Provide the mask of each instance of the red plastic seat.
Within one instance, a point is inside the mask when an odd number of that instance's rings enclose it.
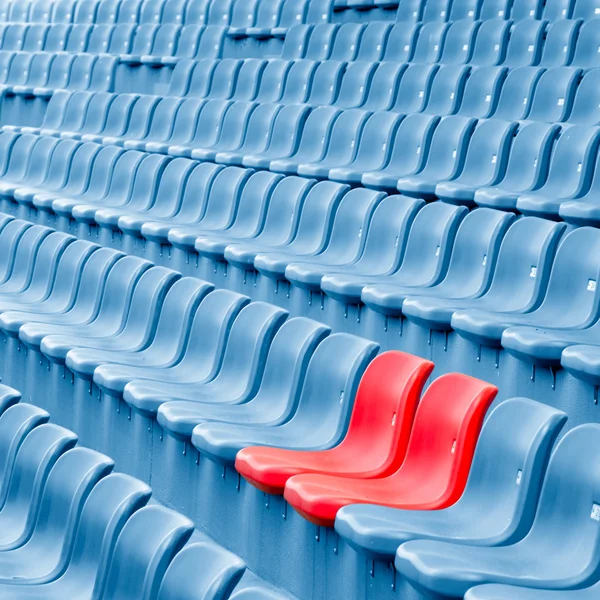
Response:
[[[433,363],[416,356],[396,351],[389,351],[378,356],[372,361],[362,377],[357,393],[349,428],[345,438],[337,447],[323,451],[298,451],[256,446],[243,449],[237,454],[235,466],[239,473],[251,483],[263,491],[273,494],[283,494],[286,482],[292,476],[303,473],[324,473],[356,478],[373,478],[386,476],[398,470],[404,459],[419,399],[424,385],[434,367]]]
[[[333,526],[337,511],[345,505],[356,503],[384,505],[403,509],[430,510],[445,508],[456,502],[463,493],[480,430],[487,410],[498,391],[495,386],[462,374],[451,373],[440,377],[431,384],[418,406],[405,460],[400,468],[388,477],[376,479],[355,479],[317,474],[298,475],[288,479],[283,497],[305,518],[319,525]]]

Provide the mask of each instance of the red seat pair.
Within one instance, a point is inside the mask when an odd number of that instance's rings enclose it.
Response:
[[[269,493],[284,494],[287,501],[301,514],[314,523],[332,527],[337,511],[345,505],[355,503],[383,504],[400,508],[425,509],[441,509],[456,502],[463,492],[480,429],[486,412],[497,393],[495,386],[461,374],[443,375],[432,383],[419,402],[423,387],[434,366],[431,362],[405,353],[391,351],[378,356],[368,367],[360,384],[347,435],[340,445],[330,450],[315,452],[297,451],[258,447],[250,447],[239,452],[236,459],[236,470],[258,488]]]

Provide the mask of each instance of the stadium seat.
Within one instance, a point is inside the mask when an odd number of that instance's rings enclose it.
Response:
[[[157,417],[158,422],[170,434],[176,437],[190,440],[193,428],[200,422],[212,421],[275,426],[283,423],[292,416],[297,404],[308,362],[313,356],[321,342],[330,332],[328,328],[303,317],[298,317],[286,321],[274,336],[267,355],[262,376],[257,389],[253,391],[247,402],[241,401],[234,386],[221,387],[219,395],[198,394],[192,401],[169,400],[160,406]]]
[[[346,437],[337,447],[320,452],[280,450],[276,448],[248,447],[238,453],[235,464],[237,471],[256,487],[267,493],[282,494],[289,478],[295,475],[309,473],[322,473],[362,479],[379,478],[393,473],[403,463],[418,401],[424,385],[434,366],[431,362],[399,352],[388,352],[377,357],[365,371],[358,389]]]
[[[534,518],[541,488],[553,444],[566,421],[566,414],[524,398],[515,398],[504,401],[492,410],[481,430],[464,493],[455,504],[439,511],[400,510],[382,506],[366,505],[348,505],[338,512],[335,523],[336,532],[358,551],[372,558],[391,560],[402,543],[414,539],[450,540],[456,543],[483,546],[505,545],[521,540],[529,531]],[[481,502],[481,497],[494,497],[493,507]],[[507,427],[513,432],[510,440],[501,433]],[[519,452],[514,452],[513,442],[517,439],[521,442]]]
[[[471,465],[471,461],[485,414],[497,392],[495,386],[458,374],[448,374],[437,379],[429,386],[417,408],[414,425],[408,443],[405,459],[398,470],[388,476],[375,479],[355,479],[330,475],[310,474],[293,476],[286,483],[284,497],[302,516],[319,525],[333,527],[336,513],[343,506],[354,503],[369,504],[382,504],[398,508],[429,510],[444,508],[453,505],[462,495]],[[440,412],[440,402],[446,405],[448,397],[454,398],[453,410]],[[421,476],[424,468],[430,474],[425,481]],[[194,432],[206,426],[199,425]]]
[[[513,222],[502,239],[490,286],[483,295],[473,298],[445,298],[414,295],[407,297],[402,304],[402,312],[410,320],[428,329],[450,330],[452,315],[457,311],[473,308],[528,313],[539,305],[545,292],[550,270],[556,250],[565,229],[565,225],[534,217],[524,217]]]
[[[287,422],[274,426],[215,423],[202,423],[193,428],[192,443],[201,453],[219,462],[233,465],[238,451],[245,447],[258,444],[300,450],[324,450],[338,445],[345,435],[357,387],[363,372],[378,350],[377,344],[346,334],[336,334],[330,336],[320,344],[309,362],[302,391],[296,411]],[[314,417],[319,414],[319,426],[315,427]],[[336,356],[335,363],[328,359]]]
[[[582,261],[580,247],[592,248],[597,241],[597,230],[590,228],[580,228],[567,233],[557,251],[548,282],[546,293],[542,302],[536,309],[524,314],[509,312],[495,312],[475,309],[455,312],[452,318],[452,328],[464,337],[482,345],[499,346],[502,334],[510,326],[525,325],[545,328],[584,329],[589,326],[597,319],[595,298],[597,267],[591,255],[587,261]],[[569,289],[569,302],[565,303],[562,296]]]
[[[586,424],[573,429],[560,441],[550,460],[541,493],[538,509],[530,532],[523,540],[509,546],[490,548],[475,547],[428,540],[407,542],[397,550],[395,566],[403,575],[423,589],[452,597],[463,595],[474,585],[486,583],[520,584],[541,589],[559,589],[566,590],[584,586],[595,581],[592,567],[597,561],[595,544],[595,518],[590,518],[594,503],[591,491],[595,485],[594,474],[583,466],[576,468],[577,457],[584,447],[588,455],[595,447],[598,430],[597,424]],[[540,544],[544,545],[556,536],[561,538],[560,549],[542,560],[539,552]],[[570,561],[561,561],[563,551],[572,557],[576,551],[580,559],[576,565],[589,565],[588,569],[581,569]]]

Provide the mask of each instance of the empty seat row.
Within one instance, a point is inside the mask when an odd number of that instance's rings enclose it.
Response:
[[[573,65],[590,69],[598,65],[596,56],[600,38],[600,19],[580,20],[561,20],[551,23],[529,19],[515,22],[495,19],[483,22],[462,20],[451,23],[432,23],[414,25],[378,23],[362,24],[327,24],[293,27],[286,37],[283,47],[282,56],[289,59],[308,58],[315,60],[359,60],[448,64],[495,65],[503,64],[512,67],[536,65],[549,66]]]
[[[11,195],[54,212],[67,222],[77,221],[84,236],[92,223],[106,242],[115,244],[115,231],[121,247],[137,250],[160,259],[167,244],[173,246],[169,252],[180,257],[178,266],[184,269],[191,253],[202,259],[207,274],[226,261],[230,278],[260,274],[264,285],[272,291],[281,280],[293,284],[291,300],[305,306],[313,292],[322,293],[332,300],[326,310],[341,316],[348,304],[362,303],[374,311],[393,316],[403,315],[428,329],[452,329],[481,345],[503,345],[511,352],[510,341],[514,325],[583,330],[581,334],[557,331],[538,334],[538,345],[544,362],[560,363],[561,351],[568,345],[596,342],[596,328],[587,329],[597,320],[595,260],[585,264],[577,259],[579,251],[599,242],[594,228],[580,228],[568,234],[553,258],[564,226],[528,216],[513,223],[509,214],[482,208],[464,217],[464,209],[437,203],[421,209],[422,201],[386,196],[362,189],[346,193],[345,186],[324,182],[319,184],[298,178],[222,167],[179,159],[167,164],[154,155],[143,156],[133,151],[130,160],[121,159],[124,172],[135,170],[137,183],[124,183],[132,192],[131,199],[123,198],[115,186],[91,185],[88,195],[69,198],[65,192],[56,195],[6,182],[2,189],[6,203]],[[114,163],[118,158],[106,147],[96,159],[96,165]],[[561,283],[568,274],[571,280],[569,309],[563,307],[564,291]],[[147,199],[141,190],[150,185],[157,200]],[[531,340],[528,351],[514,351],[517,356],[536,354]],[[295,216],[291,224],[281,227],[291,214]],[[105,200],[93,198],[104,190]],[[556,336],[564,340],[559,348]]]
[[[244,28],[251,27],[277,29],[282,33],[294,23],[328,21],[331,14],[332,4],[331,0],[300,0],[285,3],[280,0],[251,0],[247,1],[225,0],[64,0],[55,3],[50,0],[14,0],[5,3],[0,11],[0,21],[16,23],[75,23],[90,24],[136,23],[212,24]]]
[[[455,0],[399,0],[396,19],[403,22],[434,21],[453,21],[463,19],[475,19],[486,20],[498,18],[518,20],[530,18],[545,19],[552,21],[560,19],[589,19],[598,15],[599,11],[594,0],[551,0],[544,2],[536,0],[468,0],[463,1]],[[359,5],[368,4],[371,0],[344,0],[350,5]],[[376,5],[381,3],[376,0],[370,3]]]
[[[189,58],[196,57],[207,58],[220,56],[226,30],[223,26],[177,25],[82,25],[0,25],[0,48],[4,51],[36,53],[41,52],[52,53],[65,52],[70,53],[111,54],[122,57],[124,61],[131,55],[135,56],[152,55],[175,63],[178,58]]]
[[[246,566],[240,559],[207,539],[189,541],[193,533],[193,525],[189,519],[150,500],[151,490],[146,484],[127,475],[113,472],[114,462],[106,456],[77,444],[77,436],[65,428],[49,423],[48,413],[30,404],[17,403],[20,394],[2,385],[2,413],[0,417],[2,464],[0,520],[3,524],[0,557],[0,586],[2,596],[7,599],[114,598],[159,599],[176,598],[226,598],[243,575]]]

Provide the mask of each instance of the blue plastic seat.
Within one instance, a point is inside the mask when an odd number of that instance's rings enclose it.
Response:
[[[581,26],[575,47],[575,51],[572,62],[573,66],[581,68],[591,68],[598,67],[600,64],[596,55],[598,54],[597,49],[600,44],[600,23],[598,18],[593,18]]]
[[[534,94],[539,80],[544,71],[543,69],[534,67],[517,67],[509,71],[501,91],[494,117],[507,120],[520,120],[525,119],[529,112]],[[555,102],[553,108],[558,106],[558,101],[554,95]],[[540,97],[540,106],[543,106],[543,97]],[[560,111],[560,107],[556,109]]]
[[[140,18],[140,12],[142,0],[122,0],[119,4],[118,13],[116,23],[138,23]]]
[[[184,0],[172,0],[169,2],[165,2],[161,17],[161,23],[182,25],[184,21],[185,11],[188,4],[192,4],[192,2],[187,2]]]
[[[156,598],[167,569],[192,535],[194,527],[192,521],[176,512],[159,505],[151,504],[135,512],[124,526],[117,540],[107,571],[104,596],[116,600],[124,600],[136,595],[141,599],[148,600]],[[170,595],[161,596],[168,599]]]
[[[581,197],[575,200],[570,200],[562,203],[559,208],[559,215],[568,222],[578,225],[597,225],[599,212],[598,213],[597,194],[598,186],[600,182],[598,178],[600,174],[598,167],[598,159],[596,155],[596,163],[593,170],[593,177],[585,194]]]
[[[144,0],[142,3],[140,13],[140,23],[150,23],[159,24],[162,20],[162,15],[165,5],[165,0]]]
[[[596,520],[589,516],[595,505],[593,495],[596,484],[594,473],[580,463],[581,452],[594,455],[599,430],[597,424],[586,424],[570,430],[559,443],[550,460],[541,493],[538,510],[530,532],[522,541],[503,547],[486,548],[432,541],[412,541],[402,545],[396,555],[395,566],[411,583],[418,579],[419,588],[454,597],[463,596],[472,585],[494,582],[527,586],[544,589],[571,589],[588,585],[595,581],[593,565],[597,564],[596,535]],[[549,555],[539,552],[551,542],[555,551]],[[576,563],[564,558],[578,556]],[[559,546],[554,540],[561,539]]]
[[[510,544],[523,538],[528,532],[533,521],[552,445],[567,419],[562,412],[524,398],[513,398],[502,403],[493,410],[484,424],[477,444],[469,477],[463,496],[456,504],[440,511],[409,511],[371,505],[353,505],[342,508],[337,514],[335,527],[338,534],[363,555],[382,560],[391,560],[402,543],[415,539],[430,539],[477,546],[494,546]],[[495,497],[492,509],[493,516],[486,510],[482,511],[481,497]],[[513,431],[510,438],[499,433],[506,429]],[[516,438],[520,441],[518,451],[512,446]],[[519,485],[515,485],[515,478],[519,477]]]
[[[297,406],[308,363],[322,341],[331,331],[326,327],[303,317],[291,319],[283,324],[274,336],[267,355],[263,374],[259,385],[247,402],[240,403],[236,395],[239,391],[234,384],[220,391],[219,395],[211,396],[201,393],[191,401],[170,400],[160,406],[157,417],[159,423],[172,435],[182,439],[190,440],[194,426],[202,422],[213,421],[274,426],[283,423],[292,416]],[[175,395],[178,388],[174,388]]]
[[[404,70],[398,87],[395,91],[395,101],[391,109],[395,112],[403,114],[409,114],[421,112],[427,104],[434,79],[439,69],[439,65],[435,64],[427,65],[415,64],[411,64]],[[454,75],[463,71],[459,68],[449,66],[446,69],[450,86],[457,85]]]
[[[361,39],[356,60],[361,61],[376,62],[382,59],[392,30],[393,24],[389,23],[373,21],[368,23],[365,28]]]
[[[72,448],[60,456],[49,473],[39,501],[39,506],[32,507],[34,524],[31,536],[16,545],[7,543],[0,562],[0,580],[4,583],[10,583],[16,574],[30,584],[50,582],[60,575],[67,566],[74,542],[74,536],[82,508],[96,484],[113,470],[114,463],[106,456],[85,448]]]
[[[339,89],[339,93],[333,105],[340,108],[348,109],[361,107],[365,102],[370,89],[371,82],[378,64],[365,61],[356,61],[348,64],[343,74]]]
[[[23,45],[28,26],[24,24],[15,24],[13,23],[7,27],[4,36],[2,46],[2,51],[19,51],[23,49]]]
[[[479,18],[478,17],[482,2],[481,0],[470,0],[467,2],[452,3],[450,8],[449,21],[451,22],[466,19],[470,19],[474,20]]]
[[[14,458],[14,466],[9,466],[11,475],[5,480],[2,497],[2,510],[0,510],[0,520],[3,526],[0,546],[4,551],[21,546],[31,535],[38,513],[40,498],[50,472],[59,458],[67,451],[74,447],[77,442],[77,436],[70,431],[53,424],[41,423],[32,428],[25,436]]]
[[[249,37],[261,39],[271,37],[272,30],[277,27],[280,21],[283,9],[285,3],[281,0],[262,0],[259,4],[256,14],[256,18],[253,24],[245,28],[244,34]]]
[[[451,23],[447,31],[444,42],[442,53],[440,57],[439,62],[443,64],[463,64],[468,63],[477,33],[481,24],[480,22],[472,22],[467,19]]]
[[[562,19],[549,24],[543,49],[541,59],[539,65],[545,67],[559,67],[571,64],[575,48],[575,45],[579,35],[582,22],[581,20],[574,20]],[[580,66],[576,62],[572,66]]]
[[[312,60],[325,60],[330,57],[333,49],[336,37],[340,29],[340,24],[319,23],[310,29],[310,36],[303,55],[295,58],[306,58]],[[285,53],[281,53],[284,58],[288,58]]]
[[[566,20],[572,18],[573,4],[574,4],[573,0],[551,0],[543,6],[542,13],[542,18],[546,19],[552,22],[561,19]]]
[[[208,17],[208,8],[211,0],[188,0],[188,1],[185,7],[185,15],[183,19],[185,25],[205,25]]]
[[[563,130],[558,138],[550,161],[548,177],[544,185],[519,197],[516,206],[520,212],[539,216],[556,217],[562,202],[584,196],[589,190],[592,180],[595,159],[600,141],[600,131],[595,128],[574,125]]]
[[[362,289],[369,284],[390,282],[393,273],[394,282],[424,287],[436,284],[443,278],[446,270],[455,233],[466,212],[466,208],[453,206],[443,203],[434,203],[424,207],[416,214],[406,240],[399,238],[399,249],[395,249],[391,256],[384,260],[371,272],[363,274],[341,274],[325,275],[321,281],[321,288],[324,293],[331,297],[347,304],[356,304],[360,303]]]
[[[528,18],[518,21],[516,21],[511,32],[506,54],[503,64],[511,67],[522,66],[533,66],[539,63],[546,34],[547,23],[544,21],[539,21],[532,18]]]
[[[561,129],[556,125],[543,123],[528,123],[518,130],[513,142],[504,177],[495,187],[482,187],[475,192],[474,199],[478,205],[504,209],[515,210],[518,198],[522,195],[541,188],[546,180],[553,147]]]
[[[462,170],[469,144],[477,123],[475,119],[470,119],[466,117],[450,116],[441,119],[432,136],[430,146],[423,163],[423,168],[414,174],[399,178],[396,186],[399,191],[407,195],[413,195],[427,199],[435,199],[435,186],[438,182],[456,177]]]
[[[511,224],[501,242],[490,285],[484,294],[475,298],[439,298],[428,296],[412,296],[407,298],[402,305],[403,314],[410,320],[430,330],[450,330],[452,315],[456,310],[478,309],[494,311],[499,310],[526,313],[538,307],[545,293],[550,271],[556,250],[565,229],[565,224],[532,217],[524,217]]]
[[[470,75],[470,67],[463,65],[443,65],[433,72],[431,83],[427,85],[425,91],[429,88],[429,93],[425,95],[426,103],[425,107],[418,107],[427,114],[442,115],[454,114],[460,105],[463,97],[464,89]],[[401,108],[408,108],[407,115],[411,112],[410,107],[405,100]],[[407,75],[409,74],[411,67],[416,69],[419,65],[411,65],[407,71]],[[398,101],[394,109],[399,108]],[[421,89],[418,94],[421,95]]]
[[[411,62],[427,64],[435,63],[440,59],[449,28],[449,24],[439,21],[432,21],[424,24],[420,29],[417,38],[414,44],[414,51],[411,58]]]
[[[315,265],[342,265],[356,262],[362,255],[374,211],[383,198],[383,194],[370,190],[359,189],[348,192],[340,201],[330,222],[328,240],[318,236],[302,239],[302,233],[299,229],[296,239],[286,248],[273,252],[260,252],[254,260],[254,267],[263,275],[272,279],[283,279],[290,264],[300,262]],[[310,281],[306,279],[295,279],[297,284],[309,289],[318,289],[318,282]]]
[[[413,54],[416,41],[418,37],[421,25],[408,26],[404,23],[400,23],[393,26],[388,35],[382,59],[386,62],[395,62],[400,63],[409,61]]]
[[[267,426],[217,423],[205,423],[194,427],[191,443],[202,453],[220,462],[233,464],[237,453],[241,448],[257,444],[298,449],[325,449],[337,445],[343,437],[349,421],[352,404],[360,378],[368,363],[375,355],[378,349],[377,344],[346,334],[333,334],[320,344],[310,360],[297,410],[290,420],[283,424],[271,427]],[[314,420],[318,413],[320,426],[315,429]]]
[[[582,70],[566,67],[549,69],[541,75],[536,86],[530,110],[527,116],[527,120],[535,121],[556,122],[565,121],[570,113],[577,90],[583,75]]]
[[[49,29],[49,25],[35,24],[29,27],[26,33],[22,50],[28,52],[38,52],[45,49],[45,42]]]
[[[113,364],[101,365],[94,370],[93,380],[102,390],[113,396],[120,396],[128,382],[135,380],[139,382],[144,379],[151,381],[181,381],[192,376],[198,379],[204,377],[210,380],[216,375],[225,344],[233,323],[242,308],[249,303],[249,298],[227,290],[218,290],[206,295],[192,314],[192,321],[189,330],[179,332],[176,342],[171,348],[172,354],[164,348],[162,352],[154,350],[156,354],[147,365],[134,362],[128,365],[124,360],[122,365]],[[201,369],[197,369],[197,365],[203,365]]]
[[[600,11],[597,6],[594,0],[576,0],[573,2],[572,15],[572,19],[578,19],[591,20],[600,15]]]
[[[443,22],[448,20],[450,7],[451,3],[446,0],[433,0],[425,3],[422,15],[422,21],[426,22],[435,21],[441,21]]]
[[[399,179],[404,176],[418,172],[426,162],[432,138],[440,119],[434,116],[421,114],[414,114],[403,119],[397,129],[390,154],[389,161],[383,169],[365,173],[361,179],[364,186],[386,190],[395,190]]]
[[[504,17],[485,19],[478,31],[473,50],[471,55],[470,64],[477,66],[494,66],[502,63],[504,59],[508,42],[510,36],[511,22],[504,20]],[[507,4],[502,0],[502,7]]]
[[[205,363],[197,363],[194,372],[177,372],[173,369],[155,375],[161,377],[160,381],[132,380],[124,387],[123,398],[128,404],[144,414],[155,416],[158,409],[164,402],[181,399],[196,402],[241,404],[246,402],[254,396],[259,388],[267,356],[274,336],[288,316],[287,312],[272,305],[260,302],[253,302],[241,310],[232,325],[225,342],[213,349],[212,355],[205,356]],[[178,378],[172,376],[178,374]]]
[[[475,130],[469,143],[462,172],[457,177],[445,182],[438,183],[435,188],[435,193],[437,197],[445,201],[458,203],[473,204],[476,192],[483,187],[493,186],[501,180],[504,176],[509,156],[510,147],[517,132],[517,124],[491,119],[479,123]]]
[[[457,114],[479,118],[488,118],[495,112],[498,102],[502,87],[508,74],[508,69],[505,67],[490,67],[478,67],[469,71],[468,78],[466,82]]]
[[[315,257],[299,257],[297,262],[292,261],[285,269],[285,276],[293,285],[311,292],[320,290],[323,276],[339,273],[344,276],[371,275],[377,272],[392,272],[400,263],[409,229],[416,214],[423,205],[423,201],[397,196],[389,196],[382,199],[377,205],[369,222],[363,246],[357,256],[352,255],[353,246],[357,248],[359,240],[354,240],[348,235],[348,242],[343,245],[333,239],[335,235],[341,237],[339,229],[332,232],[331,242],[323,253]],[[353,232],[349,229],[346,233],[350,234]],[[363,235],[359,230],[359,238]]]
[[[598,269],[593,256],[589,256],[587,261],[582,260],[582,248],[593,249],[598,243],[597,230],[585,226],[575,230],[566,235],[557,251],[548,282],[547,291],[541,304],[534,310],[526,314],[477,310],[456,311],[452,318],[452,328],[462,336],[479,344],[490,346],[499,346],[502,334],[509,327],[523,325],[554,329],[584,329],[590,326],[597,318],[595,283]],[[565,302],[564,296],[568,289],[569,302]]]
[[[76,24],[90,24],[95,22],[96,15],[100,4],[99,0],[80,0],[76,5],[74,9],[74,14],[71,21]],[[54,17],[56,18],[58,12],[61,8],[57,5]],[[68,3],[60,3],[67,5]]]
[[[157,596],[157,600],[173,600],[184,597],[191,597],[201,592],[207,600],[229,597],[244,573],[246,565],[240,558],[214,543],[210,542],[202,542],[188,545],[176,555],[166,571]],[[202,569],[198,569],[198,565],[202,565]]]
[[[70,29],[64,50],[71,53],[81,53],[85,51],[87,47],[93,30],[93,26],[88,24],[75,24]]]
[[[150,489],[140,481],[123,474],[110,474],[100,480],[90,493],[81,513],[81,517],[75,532],[70,560],[66,571],[53,581],[33,586],[22,587],[18,593],[13,586],[7,584],[1,585],[3,595],[10,599],[20,594],[25,598],[91,597],[94,591],[101,593],[105,583],[107,563],[110,559],[113,547],[127,519],[148,501],[150,494]]]
[[[396,131],[403,117],[399,115],[382,110],[371,115],[365,122],[355,156],[345,164],[334,167],[329,170],[327,177],[332,180],[344,183],[360,183],[364,173],[378,170],[384,167],[388,158]]]
[[[398,84],[406,69],[406,64],[396,64],[392,62],[382,62],[377,66],[365,101],[362,107],[365,110],[379,111],[388,110],[392,107],[396,99],[397,95]]]
[[[453,247],[447,251],[451,253],[447,269],[442,280],[431,285],[427,285],[421,290],[418,282],[408,281],[401,268],[397,273],[387,277],[379,277],[377,281],[364,287],[361,294],[361,301],[372,309],[383,314],[397,316],[402,314],[402,305],[407,296],[415,294],[444,298],[461,297],[478,297],[486,291],[492,276],[491,264],[495,262],[502,238],[513,217],[508,217],[497,211],[477,211],[467,214],[457,230]]]
[[[308,7],[309,3],[308,0],[299,0],[296,2],[285,2],[281,13],[279,22],[277,26],[270,31],[273,36],[282,38],[287,37],[288,30],[295,25],[305,23],[307,22]]]
[[[422,13],[425,3],[420,0],[404,0],[398,4],[396,19],[397,22],[410,23],[421,21]]]
[[[210,284],[193,278],[182,278],[173,284],[166,296],[154,329],[150,334],[154,336],[143,349],[132,350],[124,348],[118,351],[96,348],[74,348],[67,353],[65,365],[80,378],[91,379],[97,366],[110,363],[123,365],[153,367],[162,365],[165,357],[177,355],[186,342],[190,325],[199,304],[213,288]]]

